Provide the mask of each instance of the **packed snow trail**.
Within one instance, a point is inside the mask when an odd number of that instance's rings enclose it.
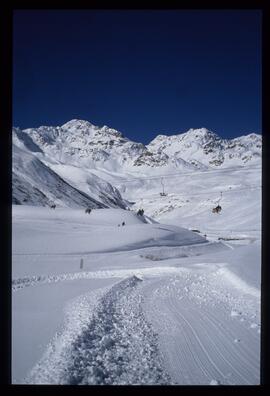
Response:
[[[224,279],[221,270],[207,272],[184,272],[180,275],[156,280],[144,285],[144,293],[145,299],[144,308],[147,312],[146,316],[151,322],[160,339],[160,348],[163,353],[166,366],[168,371],[175,382],[182,385],[208,385],[212,380],[224,385],[243,385],[260,384],[260,303],[259,298],[252,293],[253,289],[246,288],[246,293],[236,287],[230,279]]]
[[[74,322],[74,317],[68,323],[71,328],[76,327],[77,335],[67,327],[54,341],[43,358],[34,368],[25,383],[44,384],[95,385],[118,385],[123,384],[144,385],[172,384],[170,377],[164,369],[162,359],[159,353],[157,336],[145,318],[142,309],[142,296],[136,289],[141,280],[134,275],[118,283],[102,296],[94,312],[88,314],[90,318],[89,323],[85,314],[86,299],[72,306],[73,315],[83,307],[84,313],[84,320],[78,317]],[[80,323],[79,327],[78,318]]]

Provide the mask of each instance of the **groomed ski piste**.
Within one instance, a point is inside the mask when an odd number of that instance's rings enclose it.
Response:
[[[163,177],[168,194],[158,199],[160,181],[130,178],[123,198],[129,199],[135,196],[135,204],[131,210],[115,209],[93,209],[89,215],[82,209],[58,207],[54,210],[47,207],[13,205],[12,308],[12,383],[17,384],[121,385],[255,385],[260,383],[260,248],[260,178],[257,168],[205,172],[203,177],[197,174],[183,175],[178,184],[173,176]],[[211,207],[219,200],[221,188],[223,192],[220,215],[211,213]],[[139,207],[144,207],[146,217],[135,215]]]

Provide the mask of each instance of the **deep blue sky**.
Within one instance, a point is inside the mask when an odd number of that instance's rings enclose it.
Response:
[[[169,11],[79,10],[17,10],[14,14],[13,76],[13,125],[24,128],[45,125],[60,125],[74,118],[85,119],[96,125],[108,125],[119,130],[131,139],[147,143],[159,133],[170,134],[183,132],[190,128],[205,127],[216,132],[223,137],[233,137],[252,132],[261,132],[261,11],[252,10],[173,10]]]

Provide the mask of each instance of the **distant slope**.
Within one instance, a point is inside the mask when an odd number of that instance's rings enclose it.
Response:
[[[73,165],[55,164],[50,164],[50,168],[54,170],[59,176],[74,187],[82,191],[96,200],[101,202],[109,207],[116,208],[124,208],[127,206],[127,202],[123,199],[120,193],[116,188],[106,181],[95,175],[91,171],[86,168]]]
[[[14,145],[13,148],[13,203],[17,204],[40,205],[45,206],[54,203],[61,206],[74,207],[106,208],[106,205],[105,205],[73,187],[66,182],[53,171],[32,154]]]
[[[33,177],[29,183],[26,179],[30,177],[25,174],[25,167],[21,165],[27,157],[28,152],[32,160],[36,159],[44,165],[38,165],[48,173],[48,170],[52,170],[53,174],[57,174],[60,179],[73,187],[73,190],[79,190],[79,193],[90,199],[94,202],[96,201],[100,207],[114,207],[125,208],[127,204],[117,189],[108,182],[93,174],[86,169],[75,166],[59,163],[53,153],[46,155],[43,150],[33,140],[30,135],[18,128],[13,128],[14,164],[15,168],[17,163],[21,163],[17,170],[20,174],[20,178],[17,173],[13,178],[13,202],[22,204],[27,202],[29,204],[38,204],[39,200],[41,205],[48,204],[48,198],[51,194],[49,191],[50,183],[43,183],[42,195],[40,194],[39,187],[32,188],[36,185],[32,183]],[[71,202],[75,201],[73,196]],[[20,156],[25,157],[20,160]],[[64,203],[67,204],[67,198]]]

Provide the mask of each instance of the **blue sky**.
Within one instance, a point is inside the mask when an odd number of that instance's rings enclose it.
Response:
[[[13,125],[24,128],[45,125],[60,125],[74,118],[85,119],[96,125],[107,125],[119,130],[131,139],[147,143],[158,134],[173,134],[183,132],[190,128],[207,127],[226,139],[254,132],[261,132],[261,12],[257,10],[139,10],[16,10],[14,14],[13,35]]]

